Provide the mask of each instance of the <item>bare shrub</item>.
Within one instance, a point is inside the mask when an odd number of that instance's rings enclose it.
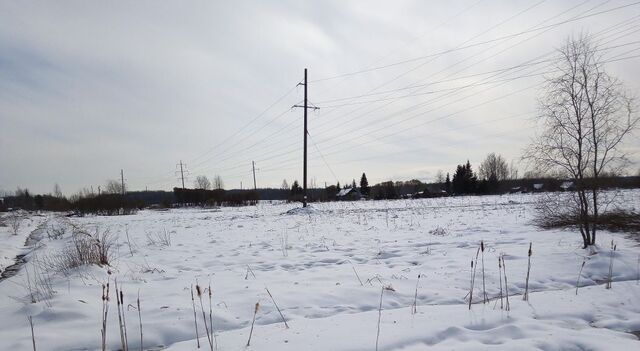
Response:
[[[20,229],[22,224],[22,220],[23,220],[22,216],[16,213],[14,213],[7,217],[6,223],[7,222],[8,223],[10,230],[13,235],[18,235]]]
[[[52,224],[48,226],[46,230],[47,236],[50,239],[55,240],[63,238],[64,235],[66,231],[65,227],[61,225],[57,226],[54,224]]]
[[[60,252],[47,256],[43,261],[46,266],[54,271],[69,274],[72,269],[86,265],[109,265],[113,257],[113,248],[115,244],[115,238],[110,232],[108,228],[103,230],[97,225],[93,234],[79,227],[74,227],[70,243],[63,248]]]
[[[29,294],[29,301],[32,303],[36,303],[42,301],[48,306],[51,306],[50,300],[56,292],[53,288],[50,272],[48,268],[38,256],[35,253],[32,259],[32,264],[25,265],[26,279],[26,288]]]
[[[439,226],[434,229],[428,232],[431,234],[437,236],[447,236],[448,234],[447,230],[444,228]]]
[[[155,233],[148,233],[146,234],[147,240],[147,245],[152,246],[164,246],[166,247],[171,246],[171,233],[169,232],[165,229],[163,229],[163,232]]]
[[[539,199],[536,205],[536,216],[534,220],[535,224],[545,229],[560,228],[574,228],[579,226],[584,219],[581,215],[579,202],[576,193],[561,193],[559,194],[547,194]],[[588,220],[596,224],[599,228],[613,232],[621,232],[640,233],[640,213],[633,210],[618,208],[606,209],[595,218],[591,215]]]

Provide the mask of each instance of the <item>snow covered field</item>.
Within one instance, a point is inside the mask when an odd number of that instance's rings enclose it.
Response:
[[[640,350],[640,341],[631,333],[640,331],[639,242],[624,234],[599,233],[597,254],[586,256],[576,231],[542,230],[531,225],[536,194],[498,196],[313,204],[309,210],[298,210],[299,204],[260,204],[256,207],[143,211],[131,216],[109,217],[60,218],[53,215],[29,216],[17,237],[6,227],[0,227],[0,254],[3,271],[17,253],[27,253],[28,262],[17,275],[0,281],[0,350],[28,350],[32,348],[28,316],[33,316],[37,350],[96,350],[101,348],[102,283],[112,282],[107,332],[107,349],[121,348],[113,283],[116,278],[123,289],[129,348],[141,349],[136,300],[139,291],[142,308],[144,349],[196,350],[191,286],[213,287],[213,320],[218,350],[375,350],[379,323],[379,350],[541,349],[546,350]],[[90,266],[59,273],[47,272],[41,266],[70,244],[74,225],[91,233],[108,231],[118,240],[112,248],[112,267]],[[485,242],[484,262],[488,303],[483,304],[482,257],[478,260],[471,311],[466,298],[470,288],[471,266],[481,240]],[[505,254],[510,310],[501,309],[498,257]],[[529,301],[523,301],[529,242],[533,248]],[[201,348],[209,349],[200,303],[195,297]],[[618,245],[613,258],[613,289],[604,289],[609,269],[611,239]],[[640,191],[623,192],[625,206],[640,208]],[[29,234],[41,239],[35,247],[21,247]],[[246,346],[257,301],[259,305],[250,346]],[[269,289],[288,324],[287,329],[265,287]],[[576,286],[579,270],[585,260],[577,296]],[[63,228],[64,235],[58,239],[47,237]],[[202,298],[208,324],[208,295]]]

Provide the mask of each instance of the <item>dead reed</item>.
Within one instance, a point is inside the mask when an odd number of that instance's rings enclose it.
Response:
[[[137,302],[137,307],[139,319],[140,340],[140,351],[143,351],[143,330],[142,325],[141,310],[140,297],[140,293],[138,289]]]
[[[286,328],[289,329],[289,327],[283,314],[278,306],[269,290],[265,286],[265,289],[270,297],[276,308],[281,317],[282,320]]]
[[[417,313],[417,299],[418,287],[421,276],[421,274],[418,274],[415,290],[414,296],[414,300],[412,306],[411,313],[412,315]]]
[[[209,331],[209,329],[206,316],[202,299],[202,291],[201,287],[197,284],[196,285],[196,290],[199,301],[201,306],[201,310],[203,321],[204,324],[208,342],[210,346],[210,350],[213,351],[214,348],[213,343],[212,337]]]
[[[504,278],[505,294],[506,300],[505,309],[506,311],[510,311],[509,297],[508,288],[508,283],[506,269],[506,264],[504,259],[504,255],[502,255],[502,265]]]
[[[106,351],[106,342],[107,322],[109,302],[109,282],[108,281],[106,285],[102,284],[102,300],[103,304],[102,313],[102,327],[101,331],[102,341],[102,351]]]
[[[583,259],[577,280],[576,285],[576,295],[578,295],[579,284],[582,272],[586,262],[586,258],[583,258]]]
[[[375,349],[376,351],[378,350],[380,331],[381,315],[382,309],[383,295],[385,290],[391,291],[395,291],[395,289],[390,285],[386,285],[388,286],[382,286],[381,291],[379,303],[377,327],[376,340],[376,344]]]
[[[30,325],[31,330],[32,342],[33,347],[33,351],[36,351],[36,345],[35,341],[34,330],[32,316],[28,316],[28,320]]]
[[[528,252],[528,265],[526,278],[525,287],[525,291],[523,295],[523,299],[524,301],[528,301],[529,296],[528,295],[528,290],[530,274],[531,263],[532,249],[532,244],[530,241],[530,244]]]
[[[612,239],[611,243],[610,260],[608,277],[606,285],[606,289],[611,289],[612,285],[613,265],[613,260],[615,252],[617,248],[617,246]]]
[[[480,246],[481,248],[481,254],[482,274],[483,296],[483,303],[485,303],[489,302],[489,300],[486,292],[485,275],[484,258],[484,254],[485,246],[483,241],[481,240]]]
[[[197,322],[197,316],[195,306],[195,302],[193,290],[193,285],[191,285],[191,295],[193,311],[194,317],[195,331],[197,343],[197,348],[200,348],[199,337],[198,327]]]

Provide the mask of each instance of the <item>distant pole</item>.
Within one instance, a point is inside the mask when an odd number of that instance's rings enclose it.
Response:
[[[240,183],[240,190],[243,190],[243,184],[241,180]]]
[[[179,162],[181,175],[182,185],[182,189],[184,190],[185,188],[184,179],[183,164],[181,160],[180,159],[180,164]]]
[[[124,182],[123,169],[121,169],[121,188],[122,194],[124,197],[125,193],[125,187]]]
[[[254,186],[254,190],[257,190],[256,180],[255,169],[255,163],[256,162],[252,161],[253,180]]]

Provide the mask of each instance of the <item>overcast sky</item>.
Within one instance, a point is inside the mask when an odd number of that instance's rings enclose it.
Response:
[[[640,17],[640,4],[613,10],[634,1],[514,1],[510,0],[430,1],[55,1],[0,1],[0,190],[14,191],[18,186],[38,193],[51,192],[57,182],[65,194],[104,184],[107,179],[119,179],[122,168],[130,190],[167,189],[177,186],[176,164],[182,160],[188,169],[187,187],[192,185],[196,175],[221,175],[227,189],[252,186],[251,161],[255,159],[258,187],[279,187],[283,180],[302,180],[302,110],[290,107],[302,101],[303,88],[295,85],[302,80],[304,67],[309,69],[309,101],[321,108],[309,113],[309,176],[318,186],[350,181],[366,172],[371,183],[387,180],[432,179],[437,171],[453,172],[456,165],[469,159],[475,167],[491,151],[517,163],[524,147],[535,133],[535,110],[543,76],[552,74],[549,61],[567,36],[589,33],[598,39],[605,52],[609,72],[623,80],[628,91],[640,96],[640,57]],[[637,137],[625,144],[637,162],[639,144]]]

